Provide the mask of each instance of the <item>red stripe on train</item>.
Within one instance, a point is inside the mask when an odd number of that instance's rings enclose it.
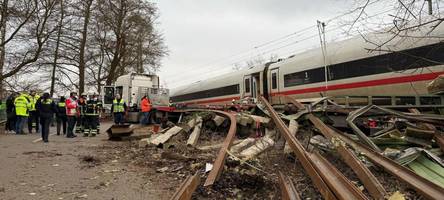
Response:
[[[443,72],[432,73],[398,77],[367,81],[350,83],[343,84],[329,85],[327,90],[332,90],[347,89],[364,87],[375,86],[383,85],[394,84],[409,82],[415,82],[419,81],[432,80],[439,76],[439,75],[444,74],[444,70]],[[286,91],[274,93],[270,94],[273,96],[278,95],[285,95],[300,94],[307,93],[320,92],[325,91],[325,86],[320,86],[322,87],[318,87],[299,89]],[[197,104],[214,103],[219,102],[230,101],[233,99],[238,100],[241,98],[238,96],[234,97],[206,100],[184,103],[188,105],[193,104]]]
[[[435,73],[421,74],[409,76],[406,76],[374,80],[359,82],[341,84],[331,85],[328,86],[328,90],[332,90],[347,89],[364,87],[384,85],[395,84],[409,82],[415,82],[419,81],[432,80],[439,76],[439,75],[444,74],[444,72],[437,72]],[[325,85],[320,87],[306,88],[273,93],[272,96],[279,95],[286,95],[299,94],[325,91]]]
[[[187,102],[184,104],[188,105],[195,104],[199,104],[212,103],[219,102],[230,101],[230,103],[233,99],[235,100],[239,100],[240,98],[239,96],[235,96],[233,97],[221,98],[217,99],[205,100],[199,101]]]

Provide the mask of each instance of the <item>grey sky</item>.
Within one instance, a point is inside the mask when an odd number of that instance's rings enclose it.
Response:
[[[160,30],[163,32],[171,54],[163,60],[163,66],[160,73],[162,82],[166,82],[168,87],[172,88],[199,80],[209,76],[213,76],[231,71],[234,63],[240,63],[255,58],[257,53],[266,58],[272,53],[281,57],[306,49],[307,45],[294,44],[284,48],[279,48],[303,38],[317,33],[317,28],[313,27],[297,37],[272,46],[256,49],[254,47],[310,26],[316,25],[316,20],[325,20],[338,15],[349,9],[350,5],[346,7],[343,0],[284,0],[278,1],[262,0],[162,0],[155,0],[160,12]],[[311,46],[320,44],[317,36],[306,42]],[[237,53],[251,50],[242,54]]]

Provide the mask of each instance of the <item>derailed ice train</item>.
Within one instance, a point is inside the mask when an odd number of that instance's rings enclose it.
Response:
[[[285,99],[281,95],[289,95],[299,99],[304,99],[325,96],[325,95],[333,97],[338,101],[345,101],[349,96],[358,97],[379,96],[374,98],[366,98],[375,102],[391,104],[396,103],[402,105],[443,105],[443,96],[428,96],[426,85],[438,76],[444,73],[444,26],[440,26],[424,38],[428,30],[415,32],[408,36],[399,36],[391,40],[394,35],[382,34],[367,34],[365,38],[382,42],[389,41],[379,50],[374,50],[376,45],[366,42],[363,37],[359,36],[339,42],[328,43],[326,60],[328,73],[325,72],[324,58],[321,49],[312,49],[280,61],[230,73],[174,89],[171,93],[171,98],[173,102],[186,105],[205,104],[228,104],[235,100],[247,97],[257,98],[261,94],[273,104],[285,104]],[[328,78],[325,82],[326,74]]]

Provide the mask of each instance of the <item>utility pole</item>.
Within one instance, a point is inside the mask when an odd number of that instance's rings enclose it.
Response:
[[[327,61],[326,56],[327,58],[327,52],[325,36],[325,27],[326,27],[325,23],[318,20],[317,23],[318,30],[319,34],[321,48],[323,57],[324,67],[325,88],[325,96],[327,95],[328,85],[328,68]]]

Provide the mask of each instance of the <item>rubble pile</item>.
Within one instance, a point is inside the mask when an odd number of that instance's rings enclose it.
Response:
[[[150,165],[157,161],[158,173],[179,174],[180,180],[185,180],[172,198],[192,197],[198,199],[216,199],[220,198],[237,199],[280,199],[283,190],[293,187],[296,197],[318,199],[330,194],[341,198],[353,194],[363,199],[399,198],[404,199],[429,198],[444,191],[444,164],[443,160],[444,136],[444,117],[440,115],[421,113],[413,107],[407,110],[394,110],[371,105],[355,109],[339,106],[326,97],[303,105],[293,100],[280,113],[276,113],[267,102],[258,103],[256,108],[245,111],[230,112],[234,121],[214,111],[190,110],[181,111],[181,117],[179,123],[169,123],[170,127],[139,141],[139,148],[160,153],[160,162],[149,158]],[[230,123],[236,124],[236,137],[230,138]],[[426,184],[432,188],[420,188],[419,184]],[[190,191],[186,188],[196,188]],[[286,179],[283,183],[282,176]]]

